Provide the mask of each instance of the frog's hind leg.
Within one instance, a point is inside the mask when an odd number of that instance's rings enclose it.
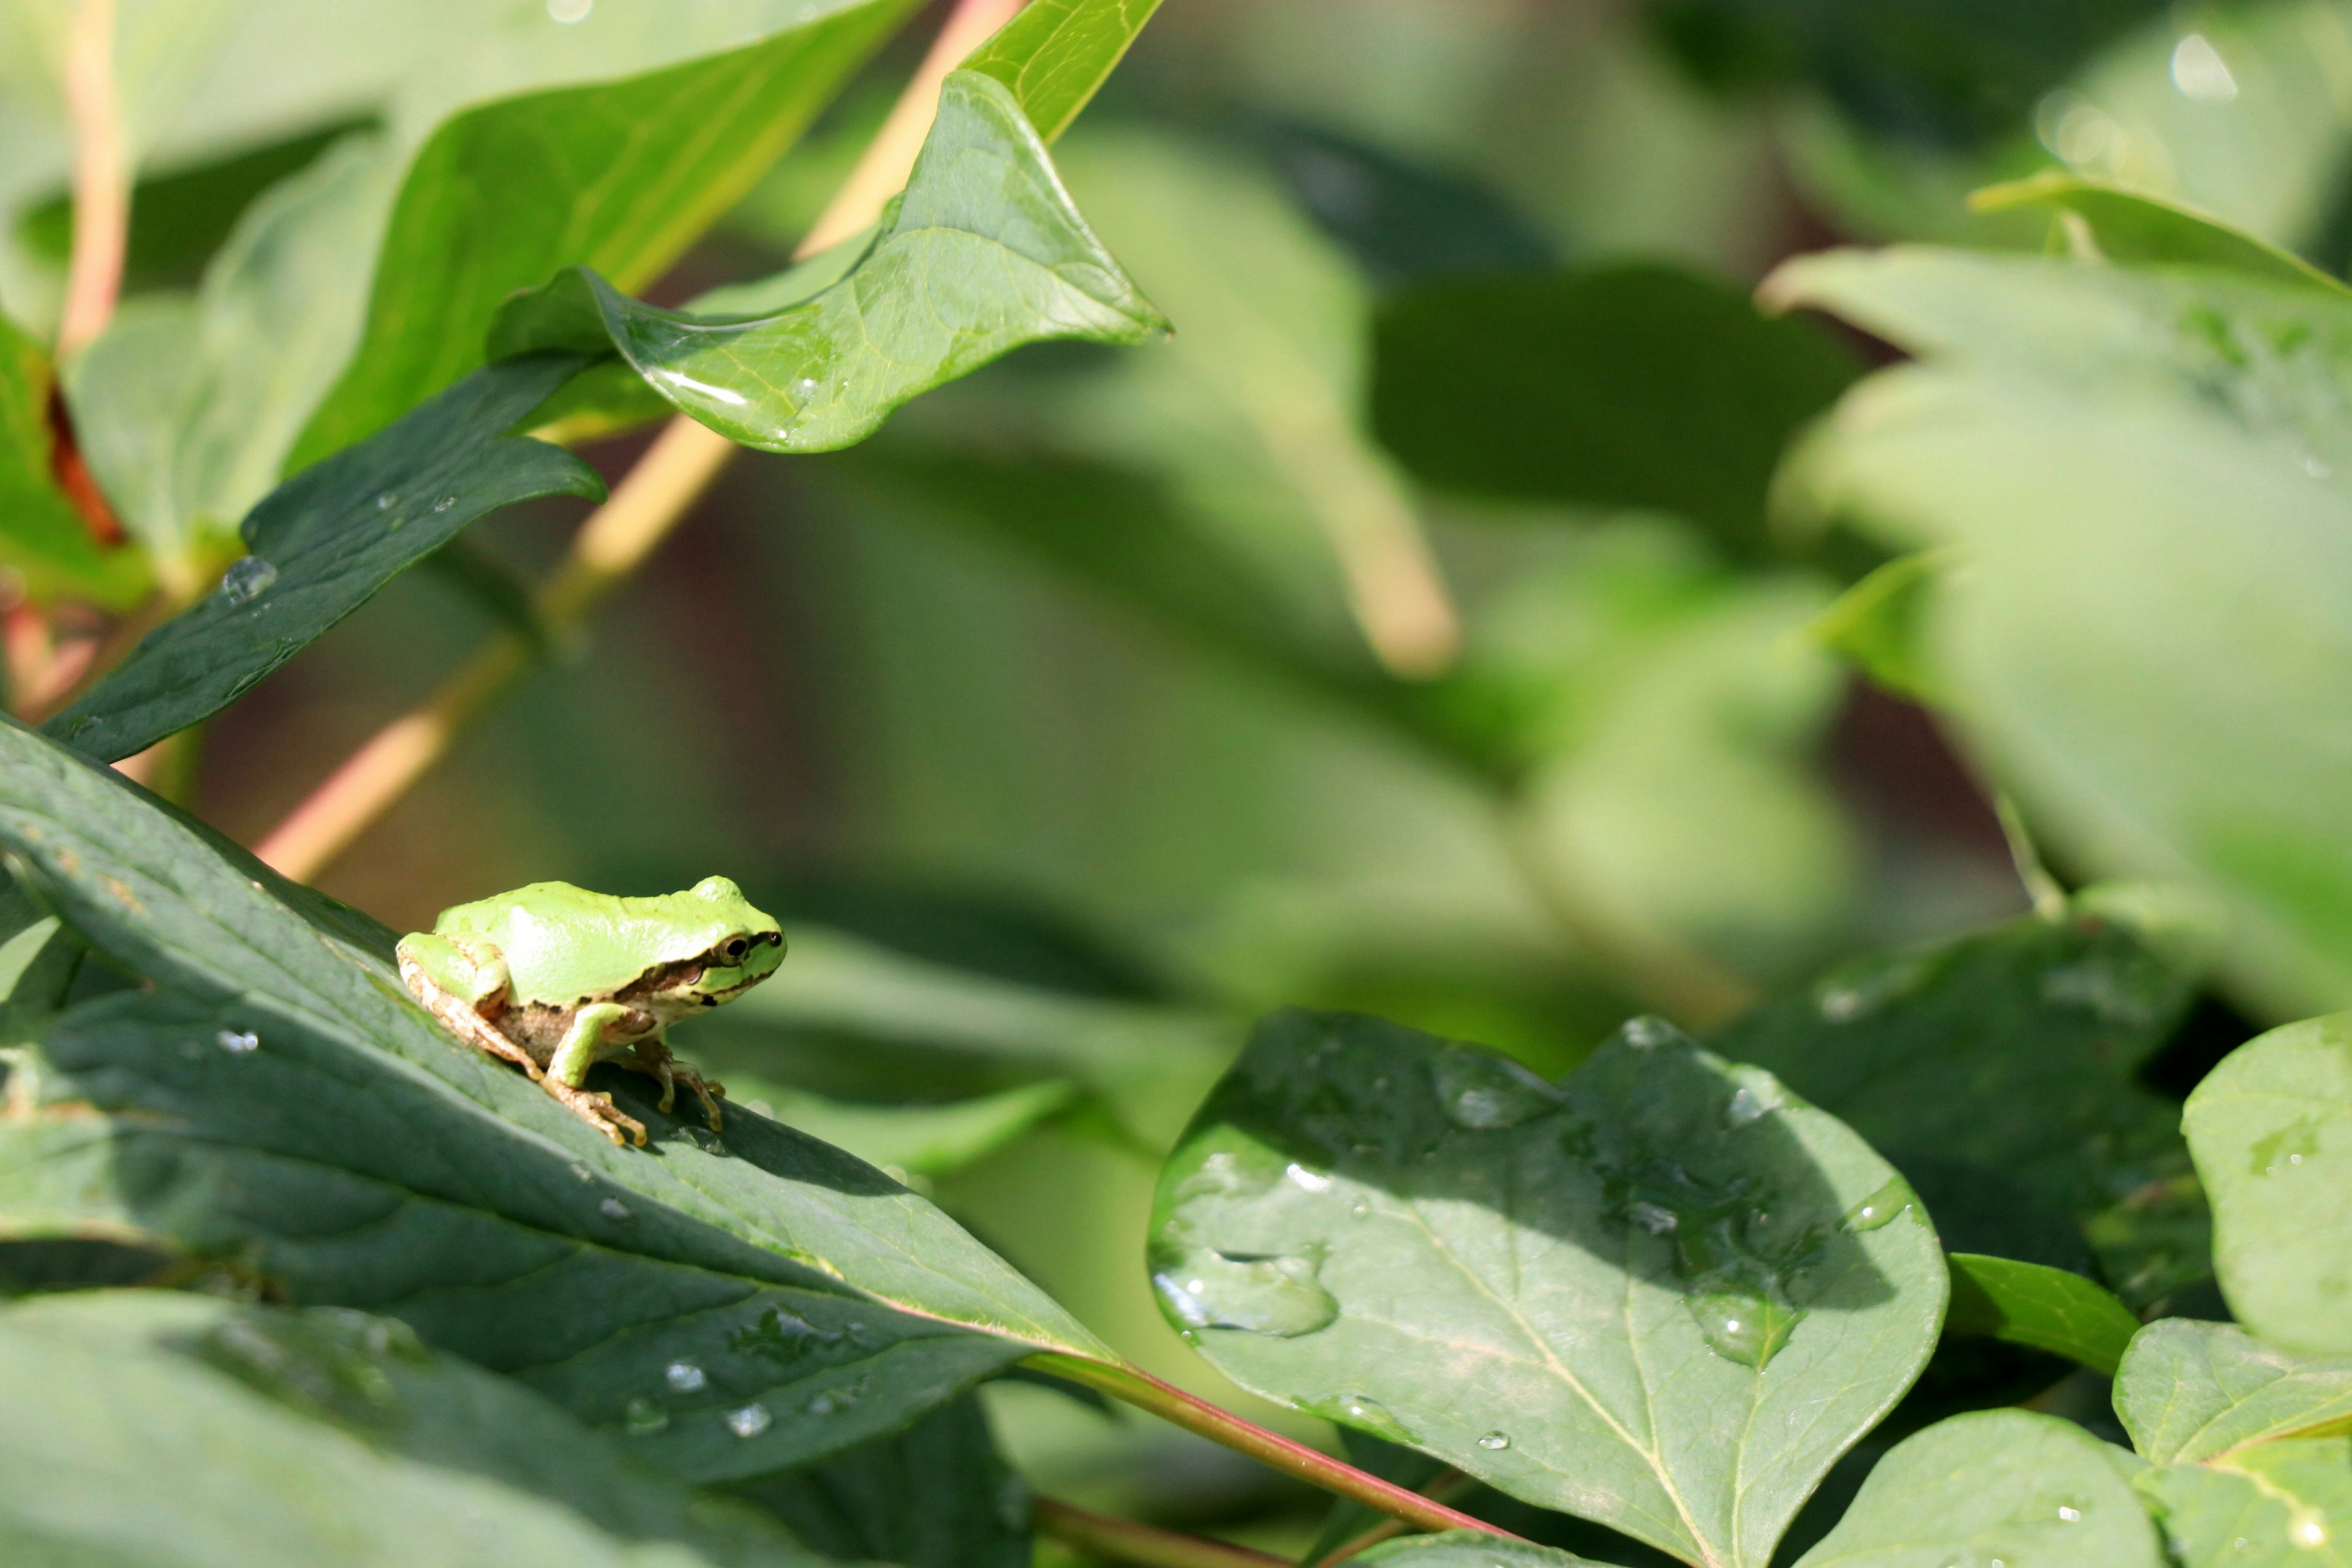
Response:
[[[722,1131],[723,1120],[718,1100],[725,1096],[724,1085],[705,1079],[694,1067],[676,1059],[657,1035],[637,1042],[634,1055],[615,1059],[615,1065],[656,1079],[663,1089],[657,1108],[667,1114],[673,1110],[676,1085],[683,1082],[703,1105],[709,1127],[714,1131]]]
[[[522,1047],[499,1031],[478,1011],[475,1000],[442,986],[426,970],[410,946],[419,939],[410,938],[401,943],[397,952],[400,978],[420,1003],[458,1038],[492,1056],[521,1067],[534,1082],[542,1079],[541,1068]]]

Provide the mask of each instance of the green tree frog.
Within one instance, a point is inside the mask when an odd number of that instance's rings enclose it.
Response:
[[[778,921],[749,904],[734,881],[714,875],[678,894],[640,898],[601,894],[560,882],[542,882],[441,911],[429,933],[410,933],[397,944],[400,978],[427,1009],[463,1041],[522,1068],[542,1089],[619,1144],[646,1142],[645,1125],[616,1109],[610,1095],[584,1088],[589,1068],[604,1060],[659,1080],[663,1112],[671,1110],[677,1082],[699,1098],[712,1130],[720,1129],[723,1087],[673,1058],[662,1036],[668,1025],[738,997],[775,971],[786,948]]]

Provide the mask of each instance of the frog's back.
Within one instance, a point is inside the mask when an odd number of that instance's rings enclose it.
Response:
[[[708,900],[679,894],[640,898],[600,893],[562,882],[540,882],[489,899],[445,910],[435,923],[436,935],[478,939],[495,944],[507,963],[517,994],[552,1002],[605,994],[626,985],[656,964],[686,961],[708,952],[734,924]]]

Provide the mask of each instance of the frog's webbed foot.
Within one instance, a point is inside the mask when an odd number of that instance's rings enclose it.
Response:
[[[610,1094],[572,1088],[551,1075],[540,1079],[542,1088],[573,1112],[605,1134],[615,1145],[625,1146],[631,1142],[642,1148],[647,1140],[645,1125],[617,1109]]]
[[[663,1089],[657,1109],[668,1114],[674,1107],[676,1084],[682,1083],[701,1101],[709,1126],[714,1131],[721,1131],[723,1119],[718,1101],[725,1096],[724,1085],[707,1079],[692,1066],[677,1060],[657,1037],[639,1042],[632,1057],[618,1059],[615,1064],[656,1079]]]

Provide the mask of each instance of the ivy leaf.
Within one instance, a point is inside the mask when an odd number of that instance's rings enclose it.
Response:
[[[909,0],[834,0],[814,18],[749,46],[625,79],[545,91],[473,108],[441,124],[413,159],[375,262],[373,290],[356,354],[306,427],[288,464],[295,470],[371,434],[482,363],[482,339],[502,299],[571,265],[591,267],[629,289],[648,285],[762,174],[910,8]]]
[[[903,1433],[862,1446],[825,1463],[749,1485],[740,1493],[788,1522],[799,1539],[836,1561],[888,1563],[898,1568],[1030,1568],[1033,1552],[1028,1489],[998,1452],[980,1400],[969,1394],[928,1415]]]
[[[1513,1496],[1601,1522],[1696,1563],[1762,1567],[1796,1511],[1839,1456],[1892,1407],[1928,1359],[1944,1310],[1946,1271],[1934,1235],[1900,1177],[1848,1129],[1790,1096],[1766,1072],[1727,1065],[1654,1021],[1639,1019],[1556,1088],[1501,1057],[1369,1018],[1288,1011],[1270,1018],[1211,1097],[1161,1174],[1150,1256],[1164,1313],[1222,1371],[1250,1390],[1428,1452]]]
[[[2080,1222],[2111,1213],[2186,1166],[2170,1105],[2136,1082],[2135,1071],[2175,1029],[2194,994],[2191,973],[2115,916],[2087,903],[2053,921],[2033,915],[1943,944],[1853,962],[1712,1033],[1713,1049],[1769,1069],[1900,1162],[1917,1154],[1959,1159],[2020,1177]],[[2147,1301],[2203,1274],[2201,1253],[2118,1222],[2104,1232],[2103,1258],[2126,1300]]]
[[[1011,89],[992,77],[960,71],[948,77],[934,125],[906,191],[862,258],[836,282],[772,315],[709,320],[640,304],[584,267],[506,305],[490,334],[493,357],[546,348],[616,351],[663,400],[740,443],[771,451],[824,451],[852,445],[872,432],[894,407],[1025,343],[1057,338],[1133,344],[1164,334],[1166,324],[1085,225]]]
[[[689,1491],[537,1395],[452,1358],[433,1356],[400,1323],[354,1313],[242,1307],[184,1293],[108,1291],[59,1296],[0,1311],[0,1551],[11,1563],[104,1563],[141,1568],[205,1560],[275,1568],[351,1562],[356,1542],[399,1542],[410,1561],[568,1563],[589,1568],[712,1564],[733,1568],[814,1568],[822,1561],[746,1505]]]
[[[136,552],[101,549],[51,474],[55,442],[48,414],[53,372],[41,345],[0,312],[0,564],[23,575],[23,592],[42,604],[68,595],[119,610],[133,603],[148,587],[148,574]]]
[[[105,770],[14,725],[0,728],[0,844],[70,928],[119,966],[158,984],[75,1008],[49,1030],[16,1095],[26,1112],[1,1131],[0,1209],[12,1237],[122,1236],[258,1272],[293,1302],[358,1306],[402,1316],[431,1342],[530,1383],[596,1426],[639,1429],[645,1456],[694,1479],[751,1476],[824,1456],[894,1429],[1024,1354],[1049,1349],[1102,1361],[1110,1353],[1076,1321],[927,1203],[848,1155],[743,1110],[730,1116],[722,1143],[689,1116],[664,1117],[633,1081],[609,1087],[657,1136],[652,1150],[617,1149],[513,1071],[449,1039],[405,994],[387,961],[391,933],[288,885]]]
[[[2352,1438],[2294,1438],[2267,1443],[2210,1464],[2165,1466],[2139,1475],[2133,1484],[2158,1511],[2179,1568],[2343,1568],[2352,1562]]]
[[[2091,1280],[2071,1271],[2015,1259],[1961,1252],[1949,1255],[1952,1285],[1947,1332],[1990,1337],[2067,1357],[2105,1375],[2113,1376],[2141,1322],[2120,1300]]]
[[[2133,1341],[2116,1379],[2115,1407],[2137,1452],[2158,1464],[2206,1462],[2229,1456],[2247,1447],[2284,1437],[2331,1436],[2352,1426],[2352,1357],[2301,1357],[2267,1346],[2233,1325],[2170,1318],[2146,1326]]]
[[[2135,1496],[2126,1470],[2138,1461],[2059,1417],[2003,1409],[1956,1416],[1908,1437],[1880,1460],[1839,1525],[1799,1562],[1798,1568],[1937,1568],[1953,1562],[2001,1562],[2012,1568],[2167,1568],[2156,1528]]]
[[[584,363],[577,356],[544,353],[478,371],[373,437],[284,483],[247,517],[242,534],[253,554],[233,564],[214,594],[148,635],[121,666],[47,725],[47,731],[100,761],[128,756],[225,708],[406,569],[452,539],[470,521],[514,501],[554,493],[602,498],[604,484],[582,461],[549,444],[507,434]]]
[[[2313,1355],[2352,1352],[2352,1014],[2286,1025],[2232,1052],[2190,1095],[2183,1121],[2189,1143],[2213,1205],[2216,1271],[2233,1314],[2253,1332],[2284,1347]]]

